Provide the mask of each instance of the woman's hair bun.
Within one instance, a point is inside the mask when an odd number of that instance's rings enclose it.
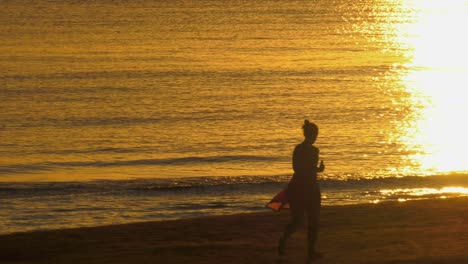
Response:
[[[305,118],[304,123],[302,127],[304,130],[304,131],[309,129],[310,127],[310,123],[308,119],[306,119]]]
[[[304,122],[303,127],[302,127],[305,133],[313,132],[314,133],[318,133],[318,128],[316,124],[311,122],[307,119],[305,119]]]

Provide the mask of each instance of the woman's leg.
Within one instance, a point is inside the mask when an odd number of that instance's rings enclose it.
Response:
[[[319,230],[320,211],[321,203],[321,195],[319,185],[314,191],[313,196],[307,208],[308,222],[308,250],[309,258],[313,258],[317,257],[316,246]]]
[[[304,210],[302,206],[295,206],[292,204],[290,204],[291,216],[291,222],[287,225],[283,234],[280,239],[279,244],[278,251],[280,255],[284,254],[285,247],[286,245],[286,241],[299,227],[301,225],[304,214]]]

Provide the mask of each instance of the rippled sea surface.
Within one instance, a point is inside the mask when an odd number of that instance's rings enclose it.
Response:
[[[53,228],[187,217],[261,210],[270,197],[282,188],[291,175],[291,152],[302,139],[301,124],[306,117],[320,126],[320,133],[316,144],[327,167],[321,178],[325,204],[342,204],[468,195],[466,127],[463,120],[468,110],[463,90],[468,84],[468,56],[460,26],[467,23],[468,1],[365,0],[359,1],[235,1],[212,0],[188,1],[20,1],[2,1],[0,16],[0,222],[5,228],[0,233]]]

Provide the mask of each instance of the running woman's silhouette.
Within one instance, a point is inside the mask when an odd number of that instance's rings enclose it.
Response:
[[[321,254],[317,252],[315,248],[318,234],[321,200],[321,196],[319,184],[317,180],[317,173],[324,171],[325,167],[322,160],[319,167],[317,167],[319,159],[319,149],[313,145],[318,135],[318,125],[305,120],[303,125],[304,141],[296,146],[293,153],[293,166],[294,174],[287,188],[287,195],[291,211],[291,222],[287,225],[285,230],[280,239],[278,249],[280,255],[284,255],[285,248],[287,239],[296,231],[302,221],[304,215],[307,215],[308,223],[308,262],[321,257]]]

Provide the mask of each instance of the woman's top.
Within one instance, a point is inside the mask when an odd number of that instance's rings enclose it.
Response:
[[[319,149],[314,146],[310,144],[305,143],[301,143],[296,146],[293,155],[293,162],[294,178],[302,178],[309,181],[316,182],[317,178],[317,165],[319,158]]]
[[[315,197],[314,192],[319,191],[317,181],[317,165],[319,158],[319,149],[312,145],[304,142],[297,145],[293,153],[293,166],[294,174],[288,186],[288,197],[291,203],[295,203],[299,206],[304,205],[309,198]]]

